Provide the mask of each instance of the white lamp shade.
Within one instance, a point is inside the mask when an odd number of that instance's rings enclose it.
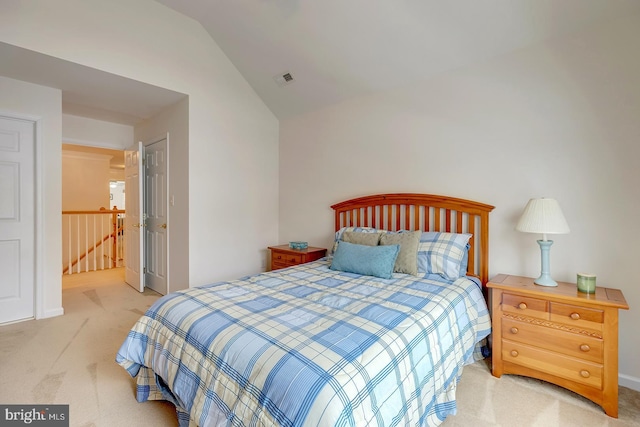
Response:
[[[565,234],[570,232],[569,227],[557,201],[551,198],[540,198],[529,200],[516,226],[517,231],[533,233],[548,234]]]

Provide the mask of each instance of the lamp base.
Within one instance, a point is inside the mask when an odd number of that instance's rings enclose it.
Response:
[[[541,286],[554,287],[558,286],[558,283],[550,277],[541,275],[541,276],[534,280],[534,283]]]
[[[534,282],[535,284],[543,286],[552,287],[558,286],[557,282],[552,279],[550,275],[549,262],[549,256],[550,248],[553,243],[553,240],[537,240],[541,250],[541,274]]]

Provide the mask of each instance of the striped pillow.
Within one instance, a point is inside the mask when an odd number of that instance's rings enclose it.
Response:
[[[418,247],[418,254],[417,258],[418,266],[418,272],[426,274],[438,274],[447,279],[454,280],[466,274],[466,269],[462,266],[462,262],[468,249],[467,245],[472,235],[467,233],[423,232]]]

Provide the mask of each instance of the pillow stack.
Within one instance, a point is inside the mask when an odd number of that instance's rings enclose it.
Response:
[[[345,227],[337,232],[331,269],[359,274],[363,274],[388,279],[392,277],[392,273],[402,273],[418,276],[432,274],[437,274],[448,280],[452,281],[466,274],[470,234],[466,233],[452,233],[409,231],[392,232],[366,227]]]

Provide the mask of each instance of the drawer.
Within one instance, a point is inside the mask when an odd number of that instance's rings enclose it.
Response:
[[[289,265],[289,266],[299,264],[303,262],[303,255],[299,254],[290,254],[274,252],[272,255],[272,263],[283,263]]]
[[[502,318],[502,338],[508,340],[520,342],[535,347],[542,348],[578,358],[598,363],[603,363],[603,340],[598,338],[593,337],[561,330],[549,327],[531,324]]]
[[[599,390],[602,390],[603,374],[603,365],[567,356],[547,350],[526,345],[508,340],[502,339],[502,357],[504,362],[508,362],[566,379],[571,381],[593,387]]]
[[[502,311],[520,315],[522,315],[544,319],[549,319],[548,306],[549,302],[545,300],[507,293],[502,293]]]
[[[276,270],[285,268],[290,267],[293,265],[291,264],[275,262],[272,262],[271,266],[271,270]]]
[[[574,305],[552,302],[550,310],[551,314],[551,320],[576,327],[581,327],[595,329],[601,331],[604,320],[604,311],[596,309],[588,308]]]

